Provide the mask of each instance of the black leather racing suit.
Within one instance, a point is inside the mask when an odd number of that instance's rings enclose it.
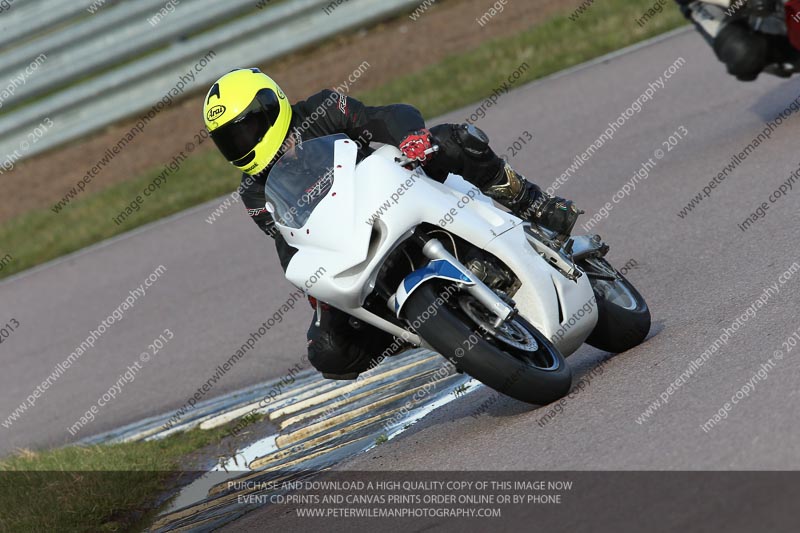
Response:
[[[324,90],[292,106],[293,114],[289,134],[303,141],[337,133],[344,133],[357,142],[361,151],[367,151],[370,141],[398,146],[406,135],[426,127],[420,111],[409,105],[399,104],[377,107],[367,106],[355,99],[329,90]],[[308,331],[308,357],[313,366],[328,377],[351,379],[368,367],[395,340],[391,335],[367,324],[351,323],[349,315],[324,305],[319,327],[314,317]],[[440,146],[440,152],[424,166],[426,173],[435,180],[444,181],[449,172],[460,175],[483,190],[498,176],[502,174],[505,163],[487,145],[477,148],[464,145],[457,132],[464,126],[441,124],[430,129],[432,135]],[[271,215],[266,211],[264,190],[268,169],[255,176],[243,175],[239,191],[245,206],[253,220],[266,234],[274,238],[282,267],[286,269],[295,250],[287,244],[275,227]]]

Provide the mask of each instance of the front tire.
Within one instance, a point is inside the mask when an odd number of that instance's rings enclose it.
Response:
[[[448,298],[440,295],[433,283],[426,283],[411,294],[404,307],[404,316],[422,338],[438,352],[452,362],[459,369],[493,389],[520,401],[539,405],[548,404],[565,396],[570,390],[572,379],[571,370],[558,350],[546,337],[521,316],[515,316],[504,329],[509,331],[512,335],[506,343],[480,329],[455,300],[472,297],[463,292],[450,293]],[[436,312],[431,312],[432,305]]]

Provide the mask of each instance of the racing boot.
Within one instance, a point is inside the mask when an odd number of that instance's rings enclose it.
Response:
[[[309,302],[316,311],[307,333],[307,352],[309,363],[327,379],[342,380],[354,380],[362,373],[372,368],[388,357],[407,349],[410,345],[373,326],[362,323],[343,312],[309,296]]]
[[[563,242],[568,238],[579,216],[583,212],[576,207],[572,201],[555,196],[550,196],[513,169],[507,162],[495,178],[486,186],[482,192],[496,201],[524,220],[537,224],[556,233],[557,239]]]

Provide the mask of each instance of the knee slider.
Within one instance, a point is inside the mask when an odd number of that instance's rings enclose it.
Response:
[[[458,143],[468,155],[477,159],[482,159],[493,152],[490,150],[488,135],[481,129],[471,124],[464,123],[460,125],[454,126],[454,137]]]
[[[430,129],[432,136],[440,147],[440,151],[436,156],[425,168],[430,176],[443,182],[448,173],[459,174],[467,181],[481,188],[494,179],[501,172],[505,162],[495,154],[489,145],[489,138],[481,129],[469,124],[441,124]]]

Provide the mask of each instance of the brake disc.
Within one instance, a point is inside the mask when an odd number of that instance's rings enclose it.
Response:
[[[538,343],[532,334],[517,322],[516,317],[512,318],[510,322],[506,322],[497,327],[493,326],[497,317],[471,296],[465,295],[458,299],[460,309],[483,330],[490,334],[494,339],[514,348],[527,352],[536,352],[539,348]]]

